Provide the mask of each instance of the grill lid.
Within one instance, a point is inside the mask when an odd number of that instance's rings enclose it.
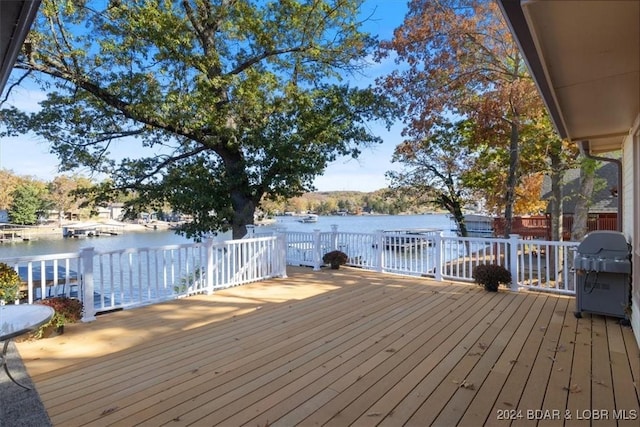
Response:
[[[630,255],[631,251],[631,247],[622,233],[615,231],[595,231],[588,234],[583,240],[578,247],[574,263],[575,268],[581,270],[629,274],[631,269]]]
[[[630,247],[623,233],[616,231],[593,231],[585,236],[585,237],[578,247],[577,252],[583,256],[593,256],[599,258],[627,258],[630,254]]]

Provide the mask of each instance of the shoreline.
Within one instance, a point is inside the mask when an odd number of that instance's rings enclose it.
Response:
[[[63,235],[63,230],[67,227],[73,226],[78,228],[94,226],[111,226],[121,228],[123,233],[134,232],[148,232],[169,230],[176,224],[162,221],[154,221],[147,223],[131,223],[112,220],[104,221],[80,221],[74,222],[70,221],[66,221],[59,225],[50,223],[36,226],[25,226],[6,223],[1,225],[6,226],[0,234],[0,243],[8,243],[18,241],[27,241],[41,239],[57,239],[68,238]]]

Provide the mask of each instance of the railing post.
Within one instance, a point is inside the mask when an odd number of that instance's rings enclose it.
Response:
[[[434,249],[435,253],[434,266],[434,277],[436,281],[442,281],[443,261],[443,252],[444,246],[443,231],[434,234]]]
[[[275,256],[276,264],[277,268],[275,270],[276,274],[283,278],[287,278],[287,259],[286,240],[286,236],[285,231],[281,230],[276,232],[276,252]]]
[[[518,248],[519,234],[510,234],[509,237],[509,269],[511,273],[512,277],[511,288],[512,291],[519,291],[519,286],[518,281],[519,277],[518,260]]]
[[[320,233],[322,232],[318,229],[314,229],[313,232],[313,271],[319,271],[322,264],[322,257],[321,238]]]
[[[205,240],[204,244],[206,252],[206,282],[207,294],[210,295],[214,293],[214,289],[215,285],[214,280],[214,240],[211,236]]]
[[[80,273],[80,280],[83,309],[83,313],[82,322],[88,322],[97,320],[95,316],[96,312],[94,304],[94,292],[93,269],[94,247],[90,247],[88,248],[83,248],[80,253],[80,261],[81,266]]]
[[[338,225],[336,224],[332,224],[331,227],[331,246],[332,250],[338,250]]]
[[[384,230],[376,230],[375,237],[375,258],[374,260],[375,264],[375,268],[377,272],[384,272]]]

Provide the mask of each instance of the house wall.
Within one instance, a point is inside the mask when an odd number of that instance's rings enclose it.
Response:
[[[623,227],[623,232],[632,245],[632,264],[633,268],[632,279],[632,291],[631,322],[636,341],[640,347],[640,197],[635,195],[640,189],[640,113],[636,119],[629,136],[625,140],[623,148],[623,184],[624,188]]]

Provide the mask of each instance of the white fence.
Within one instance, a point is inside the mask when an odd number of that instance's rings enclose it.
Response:
[[[577,242],[558,242],[520,239],[518,235],[511,235],[510,239],[444,236],[442,232],[412,233],[386,233],[382,231],[373,234],[340,232],[333,226],[331,232],[321,232],[317,230],[312,233],[286,232],[287,265],[304,265],[319,269],[322,265],[322,255],[332,250],[341,250],[348,255],[348,265],[369,269],[381,272],[431,277],[438,281],[445,280],[473,281],[473,270],[478,264],[489,263],[502,265],[510,271],[513,278],[512,289],[525,288],[567,294],[575,294],[573,263]]]
[[[76,253],[7,258],[0,260],[14,267],[23,279],[22,299],[15,303],[32,303],[38,299],[55,296],[65,296],[76,297],[82,300],[84,307],[83,321],[92,320],[97,313],[157,302],[199,293],[211,293],[215,290],[278,276],[286,276],[286,271],[283,237],[272,236],[220,242],[209,240],[202,243],[174,245],[151,248],[131,249],[103,252],[88,248]]]
[[[275,235],[220,242],[209,240],[201,243],[101,252],[90,248],[74,253],[8,258],[0,260],[12,266],[23,278],[23,298],[15,303],[32,303],[38,299],[61,295],[80,298],[84,305],[84,321],[93,320],[97,313],[147,304],[200,293],[211,294],[214,290],[279,276],[286,277],[286,265],[302,265],[320,269],[323,255],[332,250],[341,250],[348,255],[348,265],[381,272],[428,277],[438,280],[472,281],[473,268],[482,263],[499,264],[508,269],[513,276],[512,289],[532,289],[567,294],[575,294],[574,276],[572,264],[577,243],[524,240],[513,234],[509,239],[444,236],[442,232],[400,233],[354,233],[340,232],[333,226],[331,232],[279,232]]]

